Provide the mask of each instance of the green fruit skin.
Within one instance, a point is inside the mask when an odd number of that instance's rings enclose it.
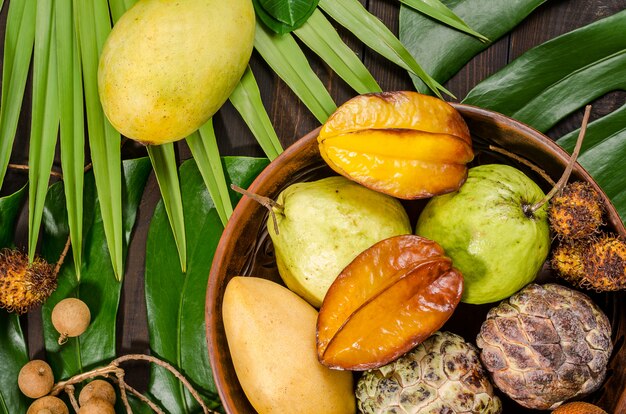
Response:
[[[416,234],[437,241],[453,261],[453,265],[463,273],[465,286],[462,302],[474,304],[491,303],[507,298],[535,279],[549,253],[550,239],[546,203],[529,218],[523,211],[523,205],[531,205],[543,199],[544,194],[537,184],[520,171],[510,166],[495,164],[477,166],[469,170],[467,181],[457,192],[435,197],[428,202],[417,223]]]
[[[366,188],[343,177],[335,176],[316,181],[293,184],[280,193],[277,202],[285,207],[282,212],[275,208],[279,232],[277,236],[270,216],[267,226],[274,245],[279,273],[287,287],[302,297],[315,307],[320,307],[327,290],[338,275],[356,256],[379,241],[394,236],[411,233],[411,226],[406,212],[398,200]]]

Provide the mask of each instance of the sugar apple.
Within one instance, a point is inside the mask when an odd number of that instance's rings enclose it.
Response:
[[[481,360],[491,374],[495,385],[521,405],[533,409],[554,409],[564,401],[590,393],[600,386],[605,376],[608,361],[612,351],[611,328],[607,316],[583,293],[555,284],[538,285],[532,284],[490,310],[477,338],[477,344],[481,351]]]
[[[436,332],[419,346],[390,364],[364,373],[358,382],[356,392],[359,409],[365,414],[441,414],[459,414],[463,413],[474,414],[499,414],[502,410],[501,401],[493,392],[493,388],[479,360],[476,348],[463,340],[460,336],[447,332]]]

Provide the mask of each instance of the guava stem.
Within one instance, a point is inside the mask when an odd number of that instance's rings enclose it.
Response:
[[[278,208],[281,212],[284,211],[284,206],[274,200],[270,199],[270,198],[253,193],[241,188],[234,184],[231,184],[231,188],[235,191],[240,193],[252,199],[268,209],[273,221],[274,229],[277,236],[279,234],[279,230],[277,220],[275,215],[274,208]]]
[[[576,145],[565,170],[558,182],[544,198],[538,202],[528,207],[527,214],[532,215],[545,204],[550,201],[552,197],[562,190],[570,176],[581,149],[587,128],[588,121],[590,116],[592,106],[587,104],[584,114],[580,131],[577,140]]]

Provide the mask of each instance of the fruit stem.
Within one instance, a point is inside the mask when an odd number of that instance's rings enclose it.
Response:
[[[570,176],[581,149],[591,111],[591,105],[587,105],[586,107],[576,145],[574,150],[563,174],[557,183],[543,199],[533,205],[525,206],[524,211],[527,215],[531,216],[544,205],[551,200],[551,198],[563,189]]]
[[[64,390],[68,396],[71,404],[74,410],[78,413],[80,409],[80,408],[75,396],[75,388],[72,384],[68,384],[64,389]]]
[[[284,206],[277,202],[267,197],[263,196],[253,193],[241,188],[234,184],[231,184],[231,188],[235,191],[240,193],[252,199],[268,209],[273,221],[274,229],[277,236],[279,233],[278,223],[275,215],[274,208],[278,208],[281,212],[284,211]]]

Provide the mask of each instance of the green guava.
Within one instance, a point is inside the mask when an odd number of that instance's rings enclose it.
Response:
[[[539,186],[522,172],[507,165],[491,164],[470,168],[466,182],[457,192],[435,197],[429,201],[419,218],[415,233],[438,242],[452,260],[454,266],[462,272],[465,280],[465,290],[461,301],[474,304],[490,303],[507,298],[534,280],[549,254],[550,237],[546,203],[531,214],[528,207],[542,200],[545,196]]]

